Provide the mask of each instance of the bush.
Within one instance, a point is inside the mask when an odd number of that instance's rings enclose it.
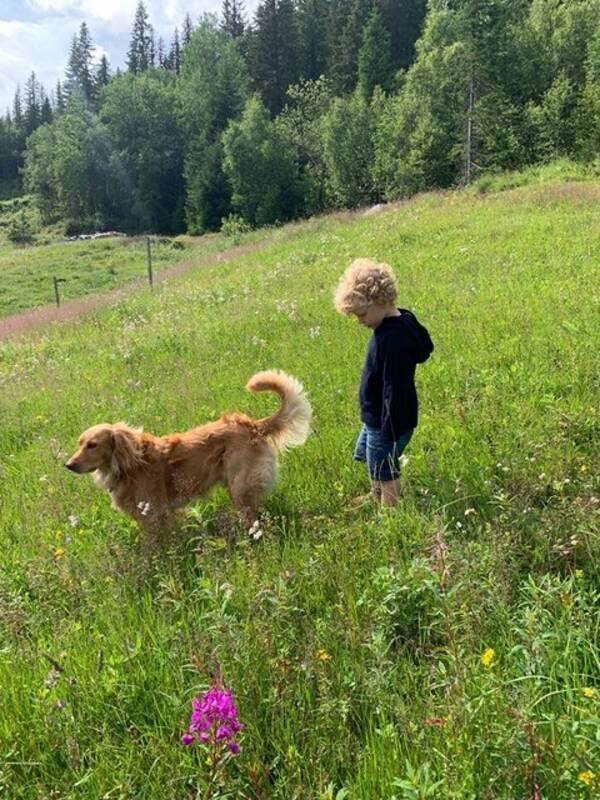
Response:
[[[31,220],[26,214],[25,210],[23,207],[19,213],[14,215],[7,229],[7,238],[15,244],[24,245],[31,244],[34,240],[35,229]]]
[[[75,236],[94,233],[97,229],[95,219],[91,217],[87,217],[80,219],[70,219],[65,222],[65,236]]]
[[[251,230],[251,226],[246,222],[242,216],[233,214],[230,214],[222,219],[221,228],[221,232],[226,236],[232,238],[234,244],[238,244],[243,234],[248,232]]]

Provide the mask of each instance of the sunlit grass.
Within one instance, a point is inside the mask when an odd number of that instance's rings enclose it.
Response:
[[[0,786],[8,798],[189,798],[204,790],[205,760],[178,743],[189,719],[190,699],[209,684],[215,657],[235,694],[243,721],[242,752],[230,769],[231,798],[439,798],[594,797],[598,770],[598,558],[600,222],[596,182],[539,186],[493,195],[430,195],[373,216],[314,220],[287,233],[262,234],[262,247],[230,263],[214,264],[78,321],[0,347],[0,486],[2,558],[0,564]],[[275,405],[273,398],[248,396],[243,387],[254,371],[280,367],[304,381],[315,410],[315,435],[283,460],[279,486],[267,505],[264,538],[252,544],[238,527],[222,491],[193,506],[187,536],[148,573],[142,569],[136,530],[87,478],[68,473],[62,464],[81,430],[94,422],[124,420],[159,434],[183,429],[236,408],[260,415]],[[394,513],[350,509],[350,497],[364,490],[365,477],[349,456],[358,427],[356,393],[367,333],[332,311],[331,290],[350,260],[360,255],[389,262],[397,271],[401,304],[416,310],[437,345],[433,358],[417,371],[422,420],[407,453],[403,503]]]

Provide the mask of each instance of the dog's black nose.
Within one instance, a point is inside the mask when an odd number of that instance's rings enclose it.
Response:
[[[66,463],[65,465],[67,469],[71,470],[72,471],[76,471],[75,466],[71,463]]]

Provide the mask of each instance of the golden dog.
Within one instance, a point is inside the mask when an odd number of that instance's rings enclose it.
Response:
[[[166,526],[173,511],[206,492],[217,483],[225,486],[244,523],[249,526],[257,522],[259,506],[276,481],[278,451],[304,443],[309,433],[312,411],[301,384],[294,378],[278,371],[266,371],[254,375],[245,387],[251,392],[270,391],[277,393],[281,399],[280,407],[273,415],[257,420],[240,413],[224,414],[220,419],[184,432],[158,437],[132,428],[123,423],[94,425],[81,435],[78,449],[65,466],[76,473],[92,473],[96,482],[111,493],[113,506],[128,514],[150,530]]]

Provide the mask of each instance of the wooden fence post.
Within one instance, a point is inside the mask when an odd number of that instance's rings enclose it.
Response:
[[[60,280],[55,277],[53,277],[54,290],[56,303],[57,308],[60,308],[60,300],[58,284]]]
[[[147,237],[147,257],[148,273],[149,283],[152,290],[153,288],[153,278],[152,263],[151,244],[150,237]]]

